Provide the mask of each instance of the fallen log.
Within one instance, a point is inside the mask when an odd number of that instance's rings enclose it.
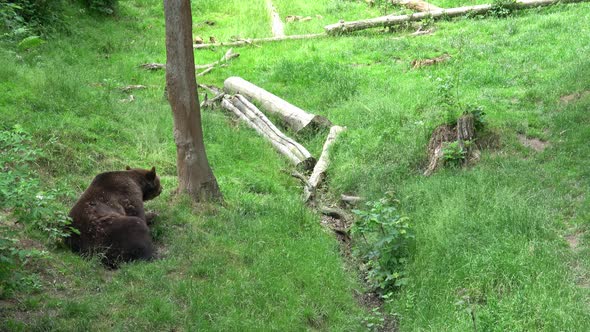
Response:
[[[341,197],[341,201],[348,204],[353,205],[355,205],[365,200],[363,197],[353,196],[342,194]]]
[[[249,39],[244,39],[236,41],[216,43],[202,44],[195,44],[193,45],[195,49],[202,49],[214,47],[227,46],[237,47],[241,46],[250,45],[255,45],[261,43],[280,41],[289,40],[314,39],[315,38],[327,37],[327,34],[323,33],[317,34],[311,34],[297,35],[283,36],[263,38]]]
[[[225,95],[222,101],[222,107],[232,112],[271,143],[275,149],[285,156],[299,169],[306,171],[314,167],[316,161],[307,150],[297,142],[283,134],[258,108],[241,95],[232,96]]]
[[[225,63],[232,59],[240,56],[240,53],[233,53],[233,49],[230,48],[224,55],[221,59],[208,64],[199,65],[195,65],[195,70],[204,69],[206,70],[196,75],[197,76],[201,76],[211,71],[215,66],[224,64]],[[159,63],[146,63],[139,66],[147,70],[155,70],[166,69],[166,65]]]
[[[390,15],[364,20],[347,22],[341,21],[337,23],[329,25],[324,28],[327,34],[332,35],[347,33],[354,31],[377,27],[388,27],[402,24],[411,21],[418,21],[429,18],[436,19],[461,16],[468,14],[484,14],[496,7],[491,4],[468,6],[416,13],[407,15]],[[579,2],[585,2],[589,0],[517,0],[509,9],[522,9],[554,5],[558,3]]]
[[[345,127],[337,126],[330,127],[330,131],[324,144],[322,150],[320,157],[314,168],[312,173],[308,180],[309,186],[305,186],[304,191],[304,195],[303,197],[305,202],[309,202],[315,195],[318,186],[325,177],[325,173],[328,167],[329,163],[329,150],[331,146],[335,141],[338,135],[346,129]]]
[[[312,130],[316,130],[322,127],[331,127],[330,121],[324,117],[308,113],[271,93],[239,77],[230,77],[224,81],[224,90],[228,93],[235,93],[240,94],[260,103],[261,107],[271,113],[278,115],[291,128],[297,132],[308,128]]]
[[[422,12],[426,12],[440,10],[444,9],[442,8],[421,0],[392,0],[392,3],[406,7],[406,8]]]

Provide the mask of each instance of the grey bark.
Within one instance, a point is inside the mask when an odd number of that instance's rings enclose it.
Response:
[[[166,53],[167,57],[166,74],[168,97],[172,109],[174,121],[174,137],[177,149],[178,193],[188,193],[195,201],[216,200],[221,200],[222,196],[215,177],[209,165],[204,146],[200,111],[196,89],[194,54],[192,46],[192,21],[190,0],[164,0],[166,28]]]

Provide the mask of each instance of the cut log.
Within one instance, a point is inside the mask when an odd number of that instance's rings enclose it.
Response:
[[[275,149],[285,156],[299,169],[306,171],[312,169],[315,164],[315,160],[307,150],[301,145],[292,139],[283,134],[257,107],[248,101],[245,97],[240,95],[230,96],[226,95],[222,101],[222,107],[232,112],[271,143]]]
[[[338,135],[346,129],[346,127],[336,126],[331,127],[326,140],[323,146],[322,152],[318,161],[314,168],[312,173],[308,180],[309,186],[304,187],[304,201],[308,202],[313,199],[318,186],[325,177],[325,173],[328,167],[329,163],[329,150],[331,146],[335,141]]]
[[[331,127],[330,120],[318,115],[310,114],[267,91],[239,77],[230,77],[224,81],[224,90],[228,93],[236,93],[241,94],[252,100],[259,102],[262,108],[269,112],[277,115],[291,128],[297,132],[306,129],[316,130],[323,127]]]
[[[442,10],[442,8],[436,6],[424,1],[420,0],[393,0],[392,3],[394,4],[401,5],[409,9],[410,9],[422,12],[427,12],[431,11]]]
[[[485,14],[495,6],[491,4],[485,4],[481,5],[467,6],[411,14],[409,15],[390,15],[364,20],[347,22],[341,21],[341,22],[325,26],[326,33],[332,35],[346,33],[370,28],[395,26],[410,21],[418,21],[429,18],[436,19],[461,16],[468,14]],[[518,0],[515,4],[511,6],[511,9],[522,9],[546,6],[567,2],[584,2],[589,0]]]
[[[280,41],[289,40],[312,39],[316,38],[327,37],[327,34],[323,33],[313,34],[295,35],[275,37],[262,38],[252,39],[244,39],[236,41],[218,43],[200,44],[194,44],[194,49],[204,49],[213,47],[228,46],[234,46],[236,47],[249,45],[253,45],[261,43]]]

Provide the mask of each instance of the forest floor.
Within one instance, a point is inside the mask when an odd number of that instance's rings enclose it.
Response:
[[[401,331],[466,331],[474,329],[473,318],[481,331],[590,331],[590,144],[590,3],[577,3],[514,12],[506,17],[487,16],[418,23],[390,31],[375,29],[344,36],[263,44],[233,49],[240,57],[198,79],[199,83],[222,85],[227,76],[241,76],[298,106],[348,128],[334,147],[324,196],[336,200],[343,192],[377,200],[393,190],[416,235],[407,267],[408,281],[385,306],[382,313],[394,317]],[[29,263],[23,286],[0,299],[0,330],[155,330],[210,330],[214,331],[299,330],[359,331],[379,326],[379,316],[358,302],[358,295],[367,291],[356,268],[341,255],[337,239],[320,225],[320,216],[301,201],[301,184],[289,175],[292,166],[253,131],[218,108],[202,111],[206,149],[227,204],[198,206],[172,193],[176,185],[176,156],[170,108],[164,96],[165,72],[140,69],[141,63],[166,62],[162,0],[123,0],[115,17],[96,17],[72,3],[66,13],[65,31],[57,31],[41,45],[24,52],[11,42],[2,42],[0,53],[0,143],[5,144],[16,131],[29,133],[26,148],[39,150],[31,163],[43,194],[27,196],[27,187],[12,186],[10,193],[19,199],[34,200],[50,193],[66,212],[96,174],[110,170],[157,166],[165,191],[147,207],[161,214],[153,232],[160,258],[150,263],[132,263],[114,271],[55,246],[36,230],[11,222],[16,217],[2,209],[0,220],[18,234],[22,246],[46,251],[46,258]],[[425,178],[426,148],[433,129],[467,109],[479,107],[486,111],[485,125],[496,144],[483,151],[478,164],[465,168],[445,168]],[[193,1],[193,35],[225,41],[236,35],[242,38],[271,37],[270,21],[265,0]],[[320,33],[326,24],[382,15],[381,6],[370,7],[363,1],[323,0],[272,0],[281,18],[291,15],[309,16],[312,20],[285,23],[285,34]],[[285,129],[317,157],[326,135],[298,135]],[[228,47],[195,51],[197,65],[219,60]],[[446,62],[413,70],[411,62],[449,54]],[[458,0],[431,1],[441,7],[475,4]],[[121,88],[136,83],[147,88],[123,93]],[[418,28],[433,30],[430,35],[410,36]],[[0,150],[3,160],[10,160],[13,149]]]

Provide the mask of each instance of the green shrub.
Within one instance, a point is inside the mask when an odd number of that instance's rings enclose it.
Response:
[[[14,0],[8,1],[4,0],[0,0],[0,23],[5,32],[2,37],[17,38],[21,39],[28,36],[36,34],[46,34],[55,29],[61,25],[61,17],[63,9],[63,4],[62,0]]]
[[[11,130],[0,130],[0,211],[11,213],[17,223],[26,226],[23,228],[41,232],[50,244],[55,244],[74,230],[70,225],[71,221],[57,200],[58,190],[53,189],[47,192],[42,191],[38,175],[31,167],[42,155],[42,151],[32,146],[30,137],[21,126],[16,125]],[[25,270],[26,265],[32,260],[46,257],[45,252],[36,249],[20,248],[17,238],[21,236],[14,227],[9,227],[7,222],[0,220],[0,297],[10,294],[12,290],[26,286],[38,287],[35,277]],[[6,214],[0,214],[0,218],[4,218]]]
[[[361,235],[362,240],[355,238],[355,255],[364,261],[367,272],[366,279],[370,286],[384,293],[391,291],[397,287],[404,285],[407,281],[405,266],[409,253],[410,240],[414,238],[410,227],[409,218],[400,215],[398,208],[400,203],[390,192],[379,201],[366,203],[368,210],[352,210],[359,217],[350,230],[353,236]]]
[[[118,0],[83,0],[84,4],[92,11],[100,14],[107,15],[113,15],[115,12]]]

